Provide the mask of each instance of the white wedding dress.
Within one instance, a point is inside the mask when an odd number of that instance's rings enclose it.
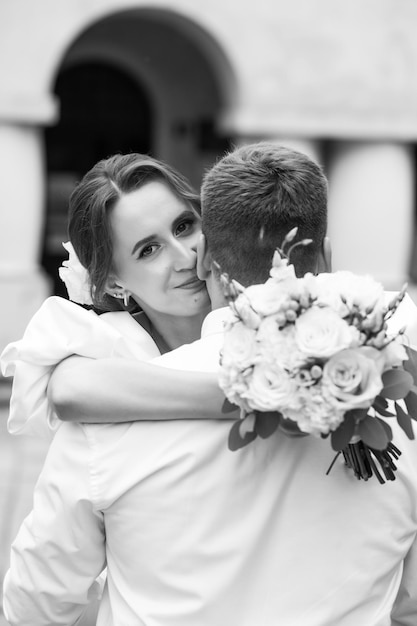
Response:
[[[30,321],[22,339],[8,345],[0,356],[0,363],[3,376],[13,376],[13,385],[8,422],[8,429],[11,434],[26,434],[51,438],[61,423],[47,400],[47,388],[53,369],[60,362],[73,354],[96,359],[110,357],[123,357],[149,360],[161,354],[150,336],[127,312],[115,312],[99,315],[63,298],[54,296],[47,299]]]
[[[159,351],[149,334],[129,313],[121,311],[99,315],[63,298],[52,296],[45,301],[29,323],[21,340],[9,344],[0,356],[1,373],[6,377],[13,376],[13,384],[7,428],[12,435],[27,435],[51,439],[61,423],[47,399],[47,388],[51,375],[56,365],[71,355],[77,355],[95,359],[110,357],[122,357],[149,360],[160,355]],[[105,570],[89,591],[89,604],[84,612],[76,622],[77,626],[91,626],[95,621],[106,578]]]

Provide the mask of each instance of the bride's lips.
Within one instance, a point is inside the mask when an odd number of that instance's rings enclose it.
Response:
[[[175,287],[177,289],[182,289],[193,290],[200,289],[204,287],[205,287],[205,283],[198,278],[197,276],[194,276],[180,284]]]

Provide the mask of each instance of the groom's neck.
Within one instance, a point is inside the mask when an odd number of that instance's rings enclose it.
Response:
[[[211,309],[213,310],[221,308],[227,305],[227,301],[225,298],[223,290],[219,280],[217,280],[211,273],[210,278],[206,279],[207,290],[210,298],[211,304]]]

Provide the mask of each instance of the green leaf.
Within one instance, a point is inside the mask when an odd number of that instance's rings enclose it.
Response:
[[[226,398],[224,401],[221,412],[224,414],[230,413],[240,408],[236,405],[232,403]]]
[[[385,417],[395,417],[395,415],[391,412],[387,410],[388,404],[388,403],[385,398],[381,397],[382,396],[377,396],[374,401],[372,405],[373,408],[381,415]]]
[[[413,440],[415,438],[412,425],[412,421],[409,415],[403,410],[401,406],[395,403],[395,407],[397,415],[397,420],[399,425],[405,433],[409,439]]]
[[[353,409],[348,412],[348,414],[352,416],[354,419],[356,423],[358,423],[364,419],[368,414],[368,409],[361,408],[359,409]]]
[[[355,433],[356,421],[352,411],[350,411],[345,414],[343,422],[339,425],[337,429],[331,434],[331,443],[333,450],[340,451],[344,449],[349,443],[351,439]]]
[[[403,366],[405,370],[411,374],[415,383],[417,383],[417,352],[413,349],[407,346],[404,346],[409,359],[403,362]]]
[[[404,399],[406,405],[408,410],[409,417],[412,419],[417,420],[417,394],[413,391],[411,391]]]
[[[390,440],[386,431],[378,419],[368,415],[358,426],[357,433],[361,438],[364,444],[365,444],[369,447],[379,450],[385,450]]]
[[[413,378],[410,373],[401,369],[392,369],[382,373],[382,381],[384,386],[380,394],[383,397],[390,399],[396,400],[404,398],[409,392],[413,384]]]
[[[276,411],[272,412],[263,412],[255,411],[256,418],[255,427],[255,432],[262,438],[267,438],[273,434],[276,430],[280,422],[281,417],[280,413]]]
[[[257,437],[257,433],[253,431],[247,431],[243,437],[240,432],[241,420],[234,421],[234,423],[229,433],[228,442],[228,446],[231,451],[236,451],[241,448],[247,445]]]
[[[301,431],[297,423],[293,420],[282,417],[279,423],[279,428],[286,436],[291,437],[302,437],[310,435],[302,431]]]
[[[375,418],[380,424],[384,429],[389,439],[389,441],[392,441],[393,437],[392,429],[391,429],[390,425],[383,420],[378,417],[375,417]],[[395,417],[394,414],[393,417]]]
[[[386,399],[378,395],[377,397],[376,395],[373,405],[377,410],[383,409],[383,410],[387,409],[388,405],[388,403]]]

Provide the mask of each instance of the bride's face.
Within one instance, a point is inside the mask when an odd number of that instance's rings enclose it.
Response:
[[[145,312],[152,318],[152,312],[180,316],[192,316],[208,311],[210,303],[204,282],[198,279],[196,273],[196,247],[201,231],[200,218],[191,205],[177,197],[165,182],[151,181],[140,188],[121,197],[115,205],[110,217],[110,222],[113,233],[113,257],[117,283],[128,291]]]

